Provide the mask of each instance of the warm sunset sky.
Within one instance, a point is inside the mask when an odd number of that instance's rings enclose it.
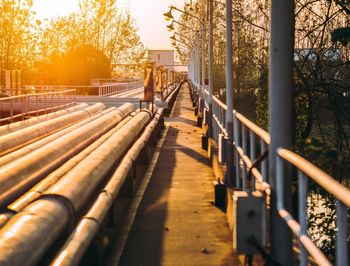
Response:
[[[171,34],[167,32],[166,25],[170,24],[164,20],[163,13],[168,12],[168,6],[172,4],[182,8],[185,0],[119,0],[118,3],[122,6],[130,9],[132,15],[135,19],[139,29],[139,33],[144,44],[149,49],[172,49],[170,44],[169,37]],[[34,0],[34,9],[36,12],[39,19],[49,18],[55,16],[66,15],[78,9],[78,4],[79,0]]]

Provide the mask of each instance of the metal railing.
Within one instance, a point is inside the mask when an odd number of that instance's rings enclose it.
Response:
[[[76,96],[76,90],[73,89],[69,90],[62,90],[54,92],[41,93],[33,94],[28,94],[6,97],[0,98],[0,124],[12,122],[15,120],[22,120],[29,116],[35,116],[39,115],[43,113],[51,112],[74,105]]]
[[[298,237],[300,249],[300,265],[307,265],[308,261],[308,254],[310,254],[312,260],[318,264],[323,265],[331,265],[327,258],[315,244],[308,235],[307,230],[307,178],[311,178],[315,182],[327,191],[337,199],[337,208],[336,212],[337,220],[336,228],[337,232],[337,265],[348,265],[348,252],[347,233],[348,223],[347,210],[350,206],[350,190],[346,187],[302,157],[286,149],[279,149],[276,153],[277,181],[277,198],[279,214],[285,221],[295,235]],[[268,173],[269,165],[268,155],[270,142],[270,137],[269,133],[262,129],[251,121],[235,110],[233,113],[234,121],[234,161],[236,173],[236,178],[234,188],[246,191],[259,191],[265,194],[265,208],[262,213],[263,240],[264,245],[268,244],[266,233],[269,227],[267,216],[267,211],[270,200],[271,190],[269,177]],[[292,165],[298,170],[299,201],[299,222],[293,218],[283,206],[284,198],[283,190],[284,186],[284,166],[287,162]],[[213,137],[219,145],[223,146],[222,142],[227,136],[226,122],[225,117],[227,109],[226,105],[220,101],[217,97],[213,96],[212,101],[212,123]],[[209,95],[208,90],[204,87],[203,92],[197,92],[197,96],[202,95],[206,110],[209,105]],[[219,159],[225,155],[219,155]]]
[[[138,88],[142,88],[144,85],[144,84],[143,80],[139,81],[129,82],[121,83],[117,83],[105,84],[98,87],[98,95],[101,96],[105,96],[105,97],[113,95],[119,93],[129,90]]]
[[[93,95],[102,96],[106,97],[129,90],[143,87],[143,80],[138,80],[136,81],[126,82],[104,83],[106,84],[96,85],[79,86],[71,85],[25,85],[25,91],[32,93],[32,92],[39,93],[62,90],[75,89],[77,95]]]
[[[337,265],[348,265],[347,229],[348,225],[347,210],[350,206],[350,190],[317,167],[300,156],[286,149],[280,148],[277,152],[276,165],[277,173],[277,207],[279,214],[285,221],[299,241],[300,257],[300,265],[308,265],[308,252],[317,264],[322,265],[331,265],[327,258],[317,247],[308,235],[307,205],[308,189],[307,182],[309,178],[324,189],[331,195],[335,197],[336,201],[336,224],[337,230],[336,259]],[[287,211],[284,205],[284,195],[283,191],[284,185],[284,171],[287,164],[291,165],[298,170],[298,221]]]

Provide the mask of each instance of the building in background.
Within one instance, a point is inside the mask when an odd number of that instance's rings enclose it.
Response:
[[[168,70],[168,76],[170,75],[170,71],[174,71],[175,69],[174,64],[175,66],[175,51],[173,50],[148,50],[148,58],[150,62],[155,62],[155,67],[164,66],[166,66]]]

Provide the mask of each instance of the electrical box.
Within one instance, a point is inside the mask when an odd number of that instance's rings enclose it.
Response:
[[[263,227],[262,216],[263,208],[265,208],[263,197],[261,193],[256,192],[250,193],[243,191],[235,191],[233,194],[232,210],[233,212],[233,247],[238,254],[244,254],[248,255],[257,254],[258,250],[256,249],[256,245],[263,246]],[[255,245],[251,242],[253,241],[256,243]]]

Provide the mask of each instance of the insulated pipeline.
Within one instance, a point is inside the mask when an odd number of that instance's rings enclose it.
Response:
[[[113,166],[124,154],[132,142],[150,119],[150,114],[145,112],[140,112],[124,126],[78,164],[45,193],[45,196],[35,201],[29,205],[22,211],[14,216],[0,231],[0,265],[33,265],[37,264],[45,253],[68,227],[72,220],[72,215],[81,211],[82,207],[104,179],[105,175],[110,171]]]
[[[116,109],[117,108],[113,107],[105,110],[96,114],[89,118],[85,119],[82,121],[66,128],[46,137],[19,149],[0,157],[0,167],[1,167],[8,163],[12,162],[17,159],[43,146],[76,129],[84,125],[89,123],[94,120]]]
[[[53,170],[96,140],[102,135],[118,124],[124,117],[134,109],[134,105],[125,103],[122,107],[107,114],[86,125],[76,129],[62,137],[20,158],[19,159],[0,168],[0,207],[5,207],[39,181]]]
[[[54,184],[80,162],[111,136],[127,123],[130,119],[136,115],[136,112],[134,112],[124,119],[115,127],[109,131],[85,149],[81,152],[75,156],[70,159],[57,169],[41,181],[36,185],[29,191],[24,195],[7,207],[7,209],[15,213],[20,211],[29,204],[40,197],[44,192]],[[0,216],[0,228],[1,226],[1,215]]]
[[[46,136],[80,121],[101,111],[106,108],[104,104],[99,103],[82,110],[66,115],[49,120],[9,134],[0,137],[0,156],[10,152],[14,150],[24,146]]]
[[[164,109],[159,109],[152,121],[146,128],[142,134],[125,156],[105,187],[99,195],[92,207],[88,212],[81,220],[54,260],[50,265],[59,266],[78,265],[86,250],[98,231],[105,217],[130,171],[134,162],[138,156],[140,152],[145,146],[156,127]]]
[[[65,109],[51,113],[32,118],[17,122],[9,124],[9,125],[0,126],[0,136],[2,136],[22,129],[39,123],[47,121],[51,119],[55,118],[68,114],[81,110],[88,107],[89,105],[85,103],[81,103],[81,104]]]

